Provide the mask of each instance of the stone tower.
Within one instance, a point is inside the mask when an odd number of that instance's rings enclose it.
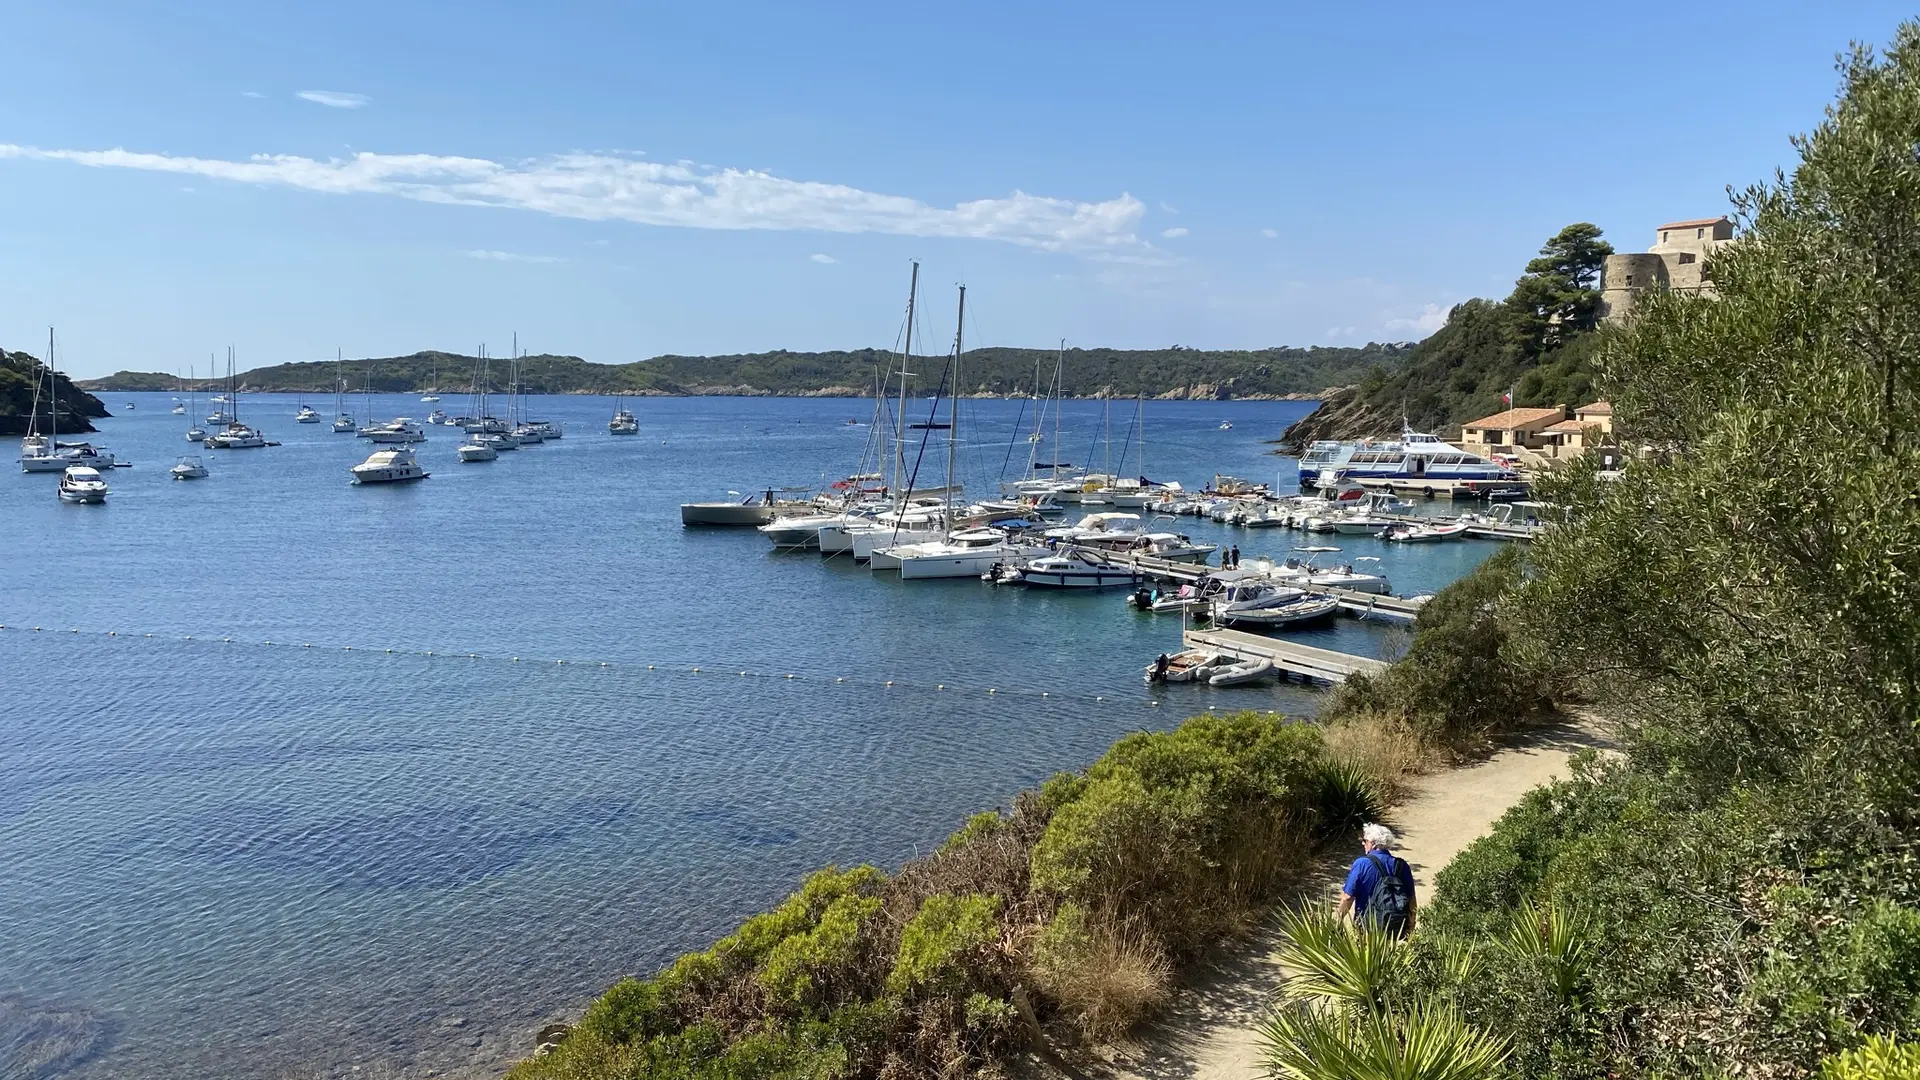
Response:
[[[1636,296],[1650,289],[1661,288],[1712,296],[1712,286],[1707,267],[1710,255],[1733,240],[1733,227],[1728,217],[1663,223],[1656,231],[1656,242],[1646,254],[1616,254],[1606,258],[1602,273],[1600,317],[1606,322],[1620,323],[1630,314]]]

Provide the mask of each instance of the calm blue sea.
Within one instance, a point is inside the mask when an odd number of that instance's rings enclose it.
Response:
[[[1179,620],[1130,612],[1119,594],[1050,594],[964,581],[906,582],[815,553],[775,555],[754,531],[683,530],[676,505],[772,485],[821,483],[850,471],[868,434],[869,402],[795,399],[638,399],[639,437],[608,436],[609,398],[535,398],[530,412],[566,425],[564,440],[463,466],[448,428],[418,449],[433,478],[414,486],[354,488],[347,478],[370,444],[293,420],[293,396],[248,396],[242,415],[284,446],[221,453],[188,446],[167,394],[113,395],[96,440],[136,466],[113,471],[106,506],[59,505],[53,476],[0,473],[9,552],[0,573],[0,1076],[278,1079],[288,1072],[484,1076],[531,1049],[531,1034],[627,973],[646,973],[777,900],[807,871],[830,862],[895,864],[938,843],[959,821],[1056,771],[1085,765],[1120,735],[1215,707],[1312,712],[1320,692],[1302,687],[1145,689],[1141,667],[1178,643]],[[1291,487],[1293,465],[1266,445],[1310,403],[1148,402],[1145,472],[1197,487],[1218,471]],[[1341,537],[1345,557],[1373,554],[1401,593],[1444,586],[1494,550],[1484,542],[1405,547]],[[962,475],[975,490],[999,476],[1020,402],[968,402]],[[1059,457],[1103,460],[1104,406],[1068,403]],[[1303,638],[1376,656],[1395,647],[1395,631],[1345,619]],[[63,1032],[94,1049],[79,1062],[30,1074],[26,1032]],[[1297,536],[1182,519],[1181,530],[1281,556]],[[210,479],[174,483],[165,469],[189,451],[207,460]],[[422,416],[434,406],[391,395],[373,401],[375,414]],[[1134,409],[1116,402],[1111,419],[1116,462]]]

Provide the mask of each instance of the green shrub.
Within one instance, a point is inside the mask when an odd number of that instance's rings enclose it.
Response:
[[[1895,1042],[1881,1037],[1870,1037],[1864,1045],[1833,1057],[1822,1063],[1818,1080],[1920,1080],[1920,1044]]]
[[[912,921],[903,928],[896,960],[886,982],[889,992],[903,996],[915,993],[954,992],[968,984],[970,973],[980,971],[985,965],[984,953],[998,940],[1000,898],[976,894],[962,897],[940,893],[926,898]]]

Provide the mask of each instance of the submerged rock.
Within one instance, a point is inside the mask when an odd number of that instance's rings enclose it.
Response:
[[[105,1019],[86,1007],[32,1002],[20,995],[0,994],[0,1076],[25,1080],[53,1080],[96,1055],[104,1047],[108,1034]]]

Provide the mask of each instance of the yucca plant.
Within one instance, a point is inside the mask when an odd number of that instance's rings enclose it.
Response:
[[[1280,922],[1285,938],[1275,954],[1287,976],[1280,992],[1290,1001],[1322,1000],[1373,1012],[1383,1009],[1385,981],[1406,955],[1392,935],[1375,925],[1344,920],[1325,907],[1316,906],[1287,913]]]
[[[1536,965],[1544,972],[1549,987],[1564,1005],[1572,1006],[1580,998],[1590,960],[1591,939],[1589,919],[1555,904],[1542,908],[1526,898],[1512,916],[1502,947],[1514,957]]]
[[[1506,1040],[1475,1029],[1450,1007],[1419,1004],[1396,1013],[1360,1010],[1326,1002],[1296,1001],[1275,1009],[1260,1025],[1259,1032],[1264,1046],[1262,1060],[1267,1076],[1284,1080],[1483,1080],[1496,1074],[1510,1050]]]

